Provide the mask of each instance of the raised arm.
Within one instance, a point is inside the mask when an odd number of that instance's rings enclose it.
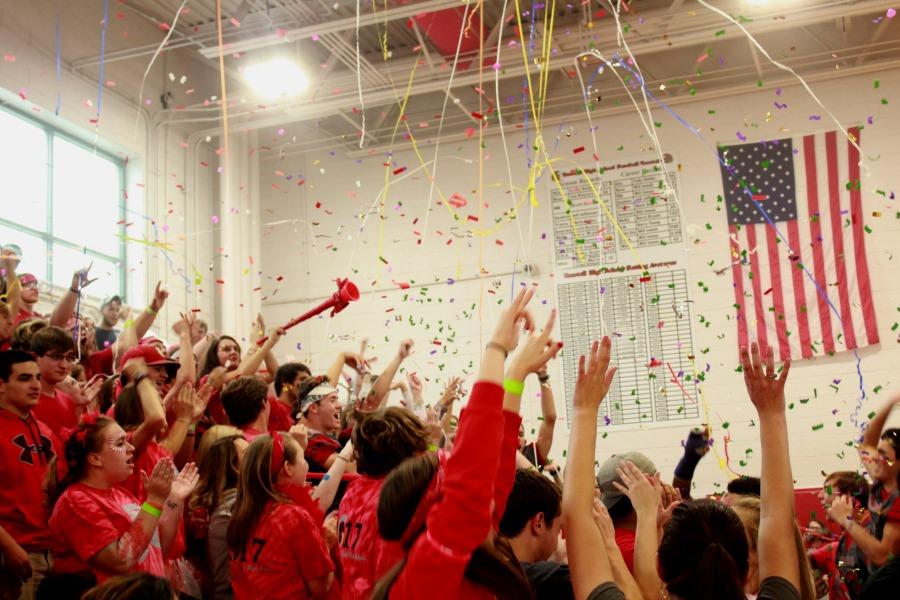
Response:
[[[160,518],[159,513],[141,509],[129,529],[122,534],[120,538],[105,547],[87,561],[93,566],[102,571],[123,574],[130,572],[139,561],[151,542]],[[168,495],[174,478],[174,467],[169,459],[160,459],[149,478],[143,472],[144,488],[147,493],[147,502],[151,509],[161,510]]]
[[[6,291],[5,300],[9,308],[13,319],[15,319],[23,305],[21,297],[21,285],[16,273],[16,268],[21,257],[18,257],[11,254],[4,254],[0,256],[0,269],[5,280],[6,284]]]
[[[602,501],[596,498],[593,502],[593,510],[592,514],[595,522],[602,535],[614,581],[621,590],[627,600],[652,600],[660,596],[659,587],[654,594],[644,595],[634,577],[629,570],[620,549],[615,540],[615,532],[614,525],[608,511]],[[655,552],[654,554],[654,568],[655,566]]]
[[[546,462],[549,458],[549,454],[551,449],[557,416],[554,396],[545,365],[537,374],[540,382],[541,406],[542,417],[538,432],[537,440],[535,444],[538,455]],[[540,463],[540,459],[536,455],[536,459]]]
[[[647,600],[659,598],[662,586],[657,570],[657,553],[659,546],[659,540],[657,526],[657,517],[662,495],[658,474],[651,481],[632,463],[627,461],[617,471],[624,485],[614,481],[613,485],[628,497],[637,515],[633,563],[634,569],[634,576],[643,596]]]
[[[741,351],[741,360],[746,388],[759,416],[761,451],[761,512],[758,539],[759,573],[760,582],[770,577],[780,577],[791,583],[796,589],[800,590],[800,574],[799,561],[794,539],[794,496],[786,420],[784,387],[790,368],[790,359],[785,361],[780,376],[776,373],[773,348],[768,346],[763,366],[758,345],[754,341],[749,352],[743,347]]]
[[[413,341],[408,339],[402,341],[396,355],[379,375],[373,385],[368,397],[363,401],[364,409],[368,411],[377,410],[387,398],[391,384],[399,368],[404,360],[410,355],[413,345]]]
[[[611,384],[615,373],[615,367],[609,367],[611,344],[608,337],[604,337],[601,343],[594,341],[588,361],[581,355],[579,362],[577,382],[573,399],[574,415],[569,442],[567,472],[564,483],[562,506],[564,521],[567,533],[567,548],[573,588],[576,600],[585,600],[593,590],[602,584],[613,581],[612,571],[605,549],[603,537],[593,521],[592,512],[594,489],[594,468],[599,407]]]
[[[710,428],[705,425],[701,428],[693,428],[683,444],[683,455],[676,466],[673,478],[673,486],[680,491],[682,498],[690,499],[692,481],[697,464],[709,450]]]
[[[900,402],[900,395],[895,395],[887,400],[867,424],[863,434],[863,439],[859,449],[861,461],[863,466],[871,477],[875,475],[873,471],[874,465],[873,461],[878,459],[877,447],[884,428],[885,424],[893,410]]]
[[[265,357],[283,337],[285,332],[283,328],[278,327],[271,330],[267,339],[261,347],[244,358],[236,369],[226,375],[226,381],[230,381],[242,376],[255,376]]]
[[[176,539],[179,527],[184,511],[184,503],[193,491],[199,479],[198,469],[194,463],[188,463],[172,481],[171,488],[162,510],[159,520],[160,546],[163,553],[167,558],[171,557],[172,547]]]
[[[89,267],[77,271],[73,274],[70,287],[55,306],[51,314],[49,324],[55,326],[65,328],[69,321],[74,316],[76,306],[82,290],[95,280],[88,280]]]
[[[191,383],[186,383],[181,386],[173,400],[171,408],[176,418],[169,429],[165,438],[159,444],[175,456],[180,453],[192,424],[202,415],[205,405]]]
[[[162,283],[158,282],[154,291],[154,295],[149,304],[138,316],[134,321],[135,325],[134,329],[136,337],[135,343],[140,341],[151,327],[158,314],[162,309],[169,295],[168,291],[162,288]],[[124,349],[120,348],[119,351],[124,352]]]
[[[182,384],[195,382],[197,378],[196,360],[191,349],[191,331],[194,318],[193,313],[189,312],[180,314],[181,318],[173,326],[173,331],[179,338],[179,369],[176,376],[176,382]]]
[[[141,451],[153,438],[165,428],[166,424],[165,412],[157,388],[149,378],[145,377],[139,380],[136,389],[144,416],[144,420],[132,434],[131,443],[137,452]],[[130,364],[125,367],[129,372],[128,377],[131,382],[139,375],[140,371],[132,377],[132,373],[138,369]]]

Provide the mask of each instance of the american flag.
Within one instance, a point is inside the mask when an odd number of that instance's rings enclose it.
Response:
[[[818,356],[865,346],[879,341],[865,249],[865,236],[860,181],[859,151],[845,136],[829,132],[797,138],[720,147],[720,156],[726,164],[721,167],[728,220],[739,346],[746,346],[751,336],[763,347],[773,345],[781,359]],[[850,136],[859,144],[860,129],[849,129]],[[775,226],[771,226],[754,202],[759,202]]]

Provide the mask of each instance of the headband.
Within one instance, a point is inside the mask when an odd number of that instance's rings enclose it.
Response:
[[[277,479],[277,475],[284,461],[285,445],[283,436],[279,432],[273,431],[269,433],[273,439],[273,444],[270,465],[271,474],[273,482]]]

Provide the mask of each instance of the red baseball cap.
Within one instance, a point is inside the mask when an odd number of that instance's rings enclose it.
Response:
[[[156,347],[151,345],[139,345],[132,348],[125,353],[122,360],[122,365],[133,359],[142,358],[147,366],[165,367],[170,375],[174,375],[177,371],[179,364],[178,362],[167,357],[160,353]]]

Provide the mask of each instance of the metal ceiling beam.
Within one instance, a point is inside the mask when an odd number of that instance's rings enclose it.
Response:
[[[357,20],[355,16],[332,20],[288,30],[282,35],[270,34],[225,44],[225,51],[229,53],[241,52],[310,38],[328,33],[336,33],[356,28]],[[461,0],[424,0],[424,1],[406,5],[396,5],[379,12],[360,14],[359,27],[364,27],[389,21],[408,18],[418,14],[463,6]],[[217,58],[219,53],[219,46],[214,46],[209,48],[203,48],[199,51],[207,58]]]
[[[879,41],[886,31],[893,20],[884,18],[876,29],[869,41],[869,44],[874,44]],[[864,62],[868,55],[868,53],[863,53],[856,59],[855,65],[858,66]]]

